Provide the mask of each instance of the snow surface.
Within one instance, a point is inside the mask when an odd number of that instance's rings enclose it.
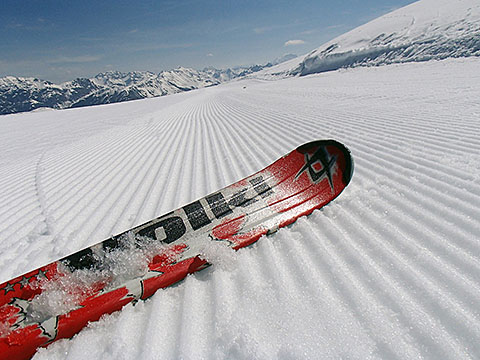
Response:
[[[301,144],[314,139],[335,138],[350,147],[356,164],[352,182],[335,202],[271,236],[261,238],[253,247],[227,254],[212,249],[206,255],[214,265],[134,306],[130,306],[91,325],[71,340],[62,340],[38,352],[34,359],[308,359],[319,358],[464,359],[480,357],[480,106],[480,58],[470,58],[341,70],[322,74],[271,81],[251,79],[165,97],[77,109],[0,116],[0,283],[167,212],[255,172]]]

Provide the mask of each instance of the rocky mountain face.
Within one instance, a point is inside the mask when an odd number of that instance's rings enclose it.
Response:
[[[0,114],[6,114],[29,111],[41,108],[48,108],[61,109],[120,102],[125,101],[167,95],[215,85],[241,77],[272,66],[293,56],[293,54],[263,65],[231,68],[224,70],[209,68],[200,71],[183,67],[168,71],[164,71],[157,74],[145,71],[137,71],[125,73],[116,71],[101,73],[92,78],[79,78],[59,85],[39,79],[8,76],[0,79]]]

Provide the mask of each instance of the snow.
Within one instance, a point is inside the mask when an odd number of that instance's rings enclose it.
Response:
[[[63,340],[37,352],[35,359],[198,359],[423,358],[479,358],[480,325],[478,300],[480,296],[479,222],[480,198],[480,122],[480,58],[471,58],[351,69],[274,81],[252,79],[160,98],[70,110],[1,116],[0,129],[0,204],[0,282],[9,279],[176,208],[252,173],[299,145],[313,139],[334,138],[348,145],[355,159],[355,174],[349,187],[331,205],[235,254],[223,248],[205,248],[205,255],[214,265],[192,276],[176,286],[157,292],[153,297],[93,323],[71,340]],[[49,302],[39,304],[41,311],[48,311]]]

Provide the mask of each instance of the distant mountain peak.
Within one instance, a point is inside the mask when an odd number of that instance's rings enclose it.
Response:
[[[288,53],[288,54],[284,54],[283,56],[277,58],[270,63],[273,65],[277,65],[293,59],[299,56],[294,54]]]
[[[9,76],[0,78],[0,114],[5,114],[29,111],[39,108],[47,108],[60,109],[118,102],[172,94],[215,85],[262,69],[271,64],[248,67],[240,67],[236,69],[219,70],[214,68],[205,69],[200,71],[182,66],[172,70],[155,73],[148,71],[136,71],[124,72],[113,70],[102,72],[91,78],[79,78],[57,85],[47,81],[34,78],[28,78]]]

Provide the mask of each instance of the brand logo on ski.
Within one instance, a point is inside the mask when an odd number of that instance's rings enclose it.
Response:
[[[157,240],[169,244],[182,238],[188,231],[187,225],[189,224],[194,232],[206,226],[216,219],[221,219],[226,216],[233,214],[235,209],[240,208],[244,209],[255,203],[261,199],[266,199],[274,193],[273,189],[268,185],[262,175],[247,180],[250,184],[233,193],[224,194],[220,191],[182,207],[182,211],[174,211],[132,230],[133,233],[139,236]],[[60,260],[73,271],[81,269],[97,268],[101,268],[101,257],[97,256],[91,247],[78,252]],[[109,252],[122,247],[122,234],[104,241],[101,245],[104,251]],[[207,215],[207,206],[214,217]]]
[[[317,149],[314,154],[310,157],[308,153],[305,153],[305,164],[300,170],[295,177],[297,180],[304,171],[308,170],[309,176],[313,183],[317,184],[326,177],[328,180],[332,192],[334,191],[334,187],[332,178],[332,174],[331,170],[336,161],[336,156],[330,156],[327,151],[325,147],[322,146]],[[321,164],[321,169],[317,171],[313,166],[317,164]]]

